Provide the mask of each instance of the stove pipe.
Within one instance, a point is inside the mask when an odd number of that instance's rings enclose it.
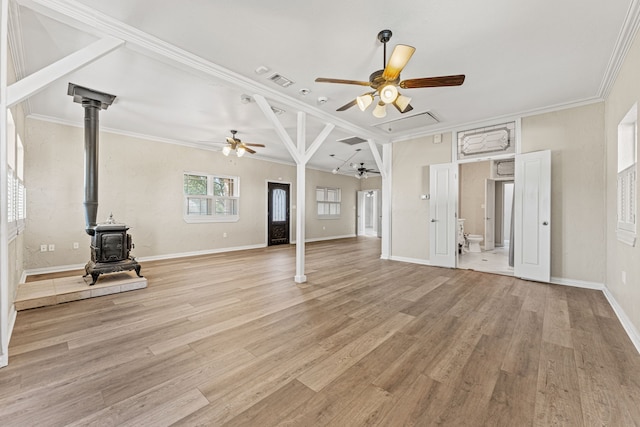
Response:
[[[82,99],[82,105],[85,111],[84,120],[84,172],[85,170],[84,183],[85,195],[84,200],[86,231],[88,235],[94,235],[97,217],[98,203],[98,179],[99,141],[98,137],[99,121],[99,111],[101,108],[101,102],[90,99]]]
[[[91,235],[95,235],[95,231],[98,206],[98,143],[99,121],[99,110],[106,109],[113,103],[115,96],[69,83],[68,90],[68,95],[73,96],[75,102],[81,104],[85,110],[84,121],[84,151],[85,155],[84,164],[85,175],[84,179],[85,197],[84,201],[86,230],[87,234]]]

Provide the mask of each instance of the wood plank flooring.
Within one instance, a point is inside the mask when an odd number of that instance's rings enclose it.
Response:
[[[596,291],[523,281],[511,277],[380,260],[379,239],[366,237],[307,244],[307,284],[295,285],[295,248],[287,246],[145,263],[142,270],[148,280],[147,289],[19,312],[11,341],[9,366],[0,370],[0,426],[60,426],[64,425],[153,426],[173,425],[288,426],[435,425],[458,426],[640,426],[640,357],[600,291]]]

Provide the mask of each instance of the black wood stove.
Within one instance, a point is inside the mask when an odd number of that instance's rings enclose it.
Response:
[[[89,274],[92,278],[90,285],[94,285],[101,274],[134,270],[139,277],[143,277],[140,273],[141,265],[129,254],[133,246],[131,236],[127,233],[128,227],[124,224],[116,223],[112,215],[106,223],[96,224],[98,204],[98,142],[99,110],[108,108],[113,102],[115,96],[89,89],[69,83],[68,95],[73,96],[74,102],[80,103],[85,111],[84,121],[85,175],[85,199],[84,203],[86,224],[86,231],[91,237],[91,260],[85,265],[86,278]]]
[[[128,227],[124,224],[116,223],[111,214],[109,219],[106,223],[98,224],[93,228],[94,233],[91,239],[91,260],[86,264],[85,268],[86,276],[91,275],[92,279],[91,285],[95,284],[100,274],[134,270],[139,277],[142,277],[140,273],[141,266],[137,262],[134,257],[130,256],[130,252],[133,246],[131,235],[127,233]]]

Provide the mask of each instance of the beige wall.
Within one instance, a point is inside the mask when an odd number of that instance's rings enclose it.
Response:
[[[635,248],[618,241],[615,231],[616,227],[617,129],[618,124],[635,103],[640,101],[640,32],[631,47],[609,96],[606,100],[605,107],[606,149],[606,248],[607,256],[606,285],[609,290],[635,327],[637,333],[640,329],[640,249],[637,242]],[[622,282],[622,275],[624,271],[626,275],[626,284]]]
[[[459,217],[465,219],[464,226],[465,233],[481,235],[485,235],[485,211],[484,207],[485,201],[485,180],[491,177],[491,162],[487,161],[480,162],[464,163],[459,166]]]
[[[605,220],[604,205],[605,191],[603,182],[604,172],[604,103],[596,103],[591,105],[523,118],[522,123],[522,153],[550,149],[552,153],[552,221],[551,276],[568,282],[586,282],[590,285],[603,285],[605,277],[604,225]],[[428,202],[419,199],[419,194],[428,192],[424,183],[428,181],[428,165],[451,162],[451,136],[445,133],[442,144],[434,145],[429,138],[393,143],[392,258],[411,258],[425,262],[429,260],[428,219]]]
[[[597,103],[581,107],[528,117],[522,119],[522,153],[551,149],[551,273],[552,277],[589,282],[602,285],[604,283],[605,267],[604,226],[605,218],[603,201],[605,197],[604,180],[604,103]]]
[[[429,200],[421,200],[420,196],[429,193],[429,164],[451,163],[451,134],[443,134],[441,144],[433,144],[433,137],[424,137],[407,141],[393,143],[392,166],[392,225],[391,254],[392,258],[402,258],[410,260],[425,261],[429,260]]]
[[[99,199],[98,222],[103,222],[112,211],[115,219],[128,225],[135,245],[134,256],[141,257],[159,256],[262,245],[266,244],[266,201],[267,181],[291,182],[291,198],[292,240],[295,240],[296,192],[296,169],[292,166],[244,157],[225,157],[218,152],[201,150],[120,135],[100,132]],[[83,198],[83,129],[28,118],[25,148],[28,207],[24,250],[27,269],[84,264],[88,259],[89,237],[84,230]],[[306,239],[314,239],[355,234],[355,194],[361,183],[356,178],[311,170],[307,170],[307,214]],[[183,219],[182,174],[187,171],[240,176],[240,221],[233,223],[186,224]],[[318,220],[315,215],[315,189],[317,185],[342,187],[342,218],[338,220]],[[40,244],[56,244],[56,252],[39,252]],[[73,249],[73,242],[79,242],[80,249]]]

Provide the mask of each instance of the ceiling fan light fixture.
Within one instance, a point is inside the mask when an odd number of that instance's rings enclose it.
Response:
[[[359,96],[356,98],[357,104],[361,111],[364,111],[372,104],[373,100],[373,96],[370,94],[366,94]]]
[[[412,98],[405,96],[400,94],[397,98],[395,102],[401,112],[405,112],[405,111],[409,105],[412,99]]]
[[[231,151],[231,147],[227,145],[228,146],[223,147],[222,152],[225,156],[227,156],[229,155]]]
[[[384,102],[380,101],[377,105],[373,111],[373,116],[377,118],[384,118],[386,115],[386,105]]]
[[[386,104],[393,103],[398,96],[398,90],[396,86],[392,84],[388,84],[384,86],[379,90],[380,95],[380,99]]]
[[[238,157],[242,157],[246,152],[246,149],[243,147],[241,146],[236,149],[236,153]]]

